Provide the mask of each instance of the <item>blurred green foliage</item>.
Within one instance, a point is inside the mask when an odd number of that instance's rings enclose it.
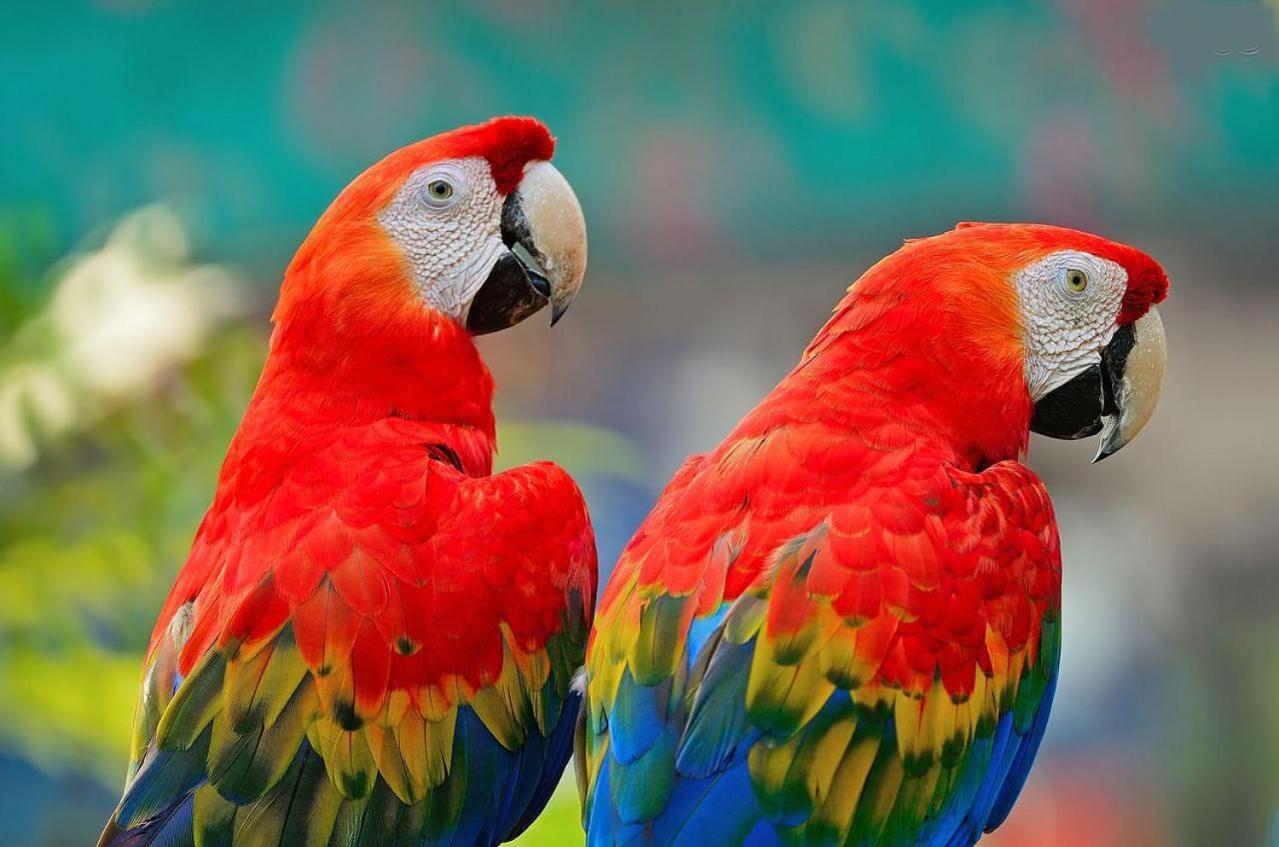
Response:
[[[174,369],[151,394],[120,405],[60,439],[43,441],[37,465],[26,468],[0,467],[0,714],[0,744],[17,749],[43,766],[88,770],[114,786],[122,775],[142,648],[149,634],[149,623],[178,564],[182,563],[194,526],[208,501],[221,454],[210,446],[227,444],[253,384],[264,348],[260,331],[232,325],[195,359]],[[0,280],[0,301],[8,305],[3,318],[11,327],[35,321],[45,303],[28,298],[29,285],[7,273]],[[8,351],[0,346],[0,365]]]

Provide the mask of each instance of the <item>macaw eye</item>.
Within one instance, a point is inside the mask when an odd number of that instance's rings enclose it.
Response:
[[[428,183],[426,190],[428,201],[435,205],[445,204],[453,197],[454,191],[453,185],[448,181],[444,179],[437,178]]]
[[[1088,285],[1087,275],[1083,271],[1076,269],[1067,269],[1065,279],[1065,285],[1068,291],[1075,294],[1079,294],[1084,292]]]

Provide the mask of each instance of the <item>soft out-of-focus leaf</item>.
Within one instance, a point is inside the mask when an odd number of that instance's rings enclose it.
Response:
[[[172,213],[155,208],[127,219],[108,236],[106,244],[59,266],[41,302],[0,256],[0,304],[18,330],[0,336],[0,443],[0,506],[0,715],[0,748],[54,772],[92,774],[114,790],[123,771],[141,656],[157,609],[188,548],[193,531],[212,494],[217,468],[259,371],[265,346],[263,329],[210,299],[222,296],[229,278],[215,270],[187,265],[185,235]],[[133,326],[133,296],[168,304],[164,315],[148,312],[144,325]],[[124,321],[113,330],[103,327],[112,320]]]
[[[5,647],[0,684],[0,714],[6,715],[0,737],[5,747],[18,752],[40,765],[56,769],[70,768],[93,773],[109,785],[119,781],[127,754],[129,723],[137,686],[139,657],[134,652],[116,653],[82,643],[60,649],[38,642],[25,644],[10,644]]]
[[[615,431],[587,424],[559,423],[504,422],[499,427],[498,466],[505,468],[552,456],[573,476],[606,476],[629,480],[643,480],[643,469],[639,452],[629,440]]]

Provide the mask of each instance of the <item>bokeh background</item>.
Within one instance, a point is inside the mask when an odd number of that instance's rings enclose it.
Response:
[[[1072,0],[1053,2],[557,2],[246,4],[116,0],[4,6],[0,20],[0,841],[35,847],[91,844],[119,792],[140,656],[155,613],[185,552],[263,358],[269,313],[284,264],[326,203],[352,176],[392,148],[448,127],[510,112],[541,116],[561,138],[557,162],[577,187],[591,226],[591,263],[585,292],[553,333],[539,319],[480,343],[498,379],[503,463],[553,457],[583,481],[600,534],[601,562],[610,563],[682,456],[711,446],[794,362],[849,280],[906,237],[935,233],[962,219],[1035,220],[1090,228],[1149,249],[1175,280],[1164,312],[1173,356],[1163,407],[1145,435],[1116,459],[1090,467],[1092,445],[1035,441],[1030,460],[1050,484],[1061,516],[1066,560],[1064,672],[1050,733],[1022,801],[992,845],[1262,845],[1279,804],[1279,296],[1279,63],[1275,4]],[[564,789],[524,845],[580,844],[575,794]]]

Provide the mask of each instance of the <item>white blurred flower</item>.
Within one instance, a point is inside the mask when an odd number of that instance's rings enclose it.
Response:
[[[12,355],[0,348],[0,465],[23,467],[36,460],[39,444],[89,422],[108,407],[148,393],[165,373],[199,353],[216,327],[241,310],[236,279],[227,271],[214,265],[194,266],[188,263],[188,241],[180,221],[170,209],[151,205],[121,220],[101,248],[72,260],[58,281],[47,310],[18,331],[11,346],[35,347],[39,352]]]
[[[0,373],[0,462],[25,467],[36,460],[37,446],[30,429],[36,429],[48,436],[59,435],[71,427],[75,417],[75,407],[66,384],[50,367],[37,363],[24,363]]]

